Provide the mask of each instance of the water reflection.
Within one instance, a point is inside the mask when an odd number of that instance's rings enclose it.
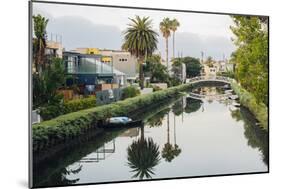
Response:
[[[248,141],[248,145],[252,147],[252,148],[256,148],[262,153],[262,157],[263,161],[267,166],[269,162],[268,153],[269,155],[268,143],[269,139],[268,132],[260,128],[256,123],[257,121],[251,113],[246,109],[242,107],[242,108],[234,110],[231,110],[231,114],[234,119],[238,121],[239,121],[243,120],[244,124],[244,135],[247,139]]]
[[[172,107],[172,111],[174,115],[174,144],[173,146],[170,142],[170,121],[171,120],[167,119],[167,142],[164,146],[161,153],[163,159],[164,157],[165,161],[170,162],[181,153],[181,149],[179,147],[176,143],[176,115],[181,115],[183,112],[183,104],[184,104],[182,99],[181,99],[177,101],[176,101],[174,105]],[[169,113],[168,113],[167,117],[168,119],[169,117]]]
[[[76,144],[68,147],[49,160],[34,166],[34,178],[35,186],[69,185],[79,183],[102,182],[128,180],[175,177],[182,176],[189,176],[247,172],[260,171],[266,170],[266,165],[268,165],[268,133],[257,126],[256,121],[245,109],[232,106],[229,100],[220,101],[216,100],[210,105],[206,99],[196,99],[186,96],[182,96],[169,102],[165,102],[160,106],[156,106],[142,113],[138,113],[135,118],[144,120],[145,126],[135,128],[109,131],[102,134],[98,137],[91,137]],[[221,91],[216,89],[197,89],[197,92],[207,94],[221,93]],[[224,154],[231,154],[228,158],[224,158]],[[186,165],[191,169],[183,169]],[[206,158],[210,163],[206,164]],[[242,158],[237,161],[237,157]],[[211,127],[209,124],[211,120]]]
[[[144,177],[148,179],[153,177],[150,175],[154,175],[154,167],[159,164],[160,160],[160,156],[159,147],[156,143],[154,143],[152,138],[144,139],[142,136],[141,138],[135,141],[128,147],[127,151],[128,155],[127,158],[128,162],[128,166],[132,169],[131,172],[135,172],[135,174],[131,177],[134,178],[138,178],[142,180]]]
[[[151,127],[158,127],[162,126],[165,115],[167,115],[167,114],[170,110],[170,108],[168,107],[164,109],[159,112],[147,120],[147,124]]]
[[[203,103],[203,101],[202,100],[190,98],[188,98],[190,97],[186,98],[186,107],[184,109],[185,113],[192,113],[198,111]],[[204,109],[201,110],[204,111]]]

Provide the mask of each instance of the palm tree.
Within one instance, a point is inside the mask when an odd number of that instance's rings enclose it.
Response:
[[[175,33],[177,29],[180,25],[180,24],[177,19],[173,19],[171,22],[171,29],[173,32],[173,59],[175,56]]]
[[[137,172],[133,175],[133,179],[138,177],[142,180],[144,177],[148,178],[152,178],[151,175],[154,174],[154,167],[159,164],[160,160],[160,156],[159,147],[156,143],[153,142],[152,138],[145,139],[141,138],[136,141],[135,141],[128,147],[127,151],[128,155],[127,159],[128,161],[128,165],[132,170],[132,172]]]
[[[166,43],[166,59],[167,69],[169,69],[168,60],[168,38],[170,37],[171,33],[171,20],[168,18],[164,18],[162,22],[160,22],[160,31],[162,32],[164,39],[165,37]]]
[[[128,27],[124,33],[124,42],[122,46],[123,50],[128,50],[131,54],[136,56],[138,58],[139,68],[139,72],[140,86],[142,90],[144,86],[143,64],[145,56],[151,56],[153,52],[157,49],[157,42],[158,42],[157,38],[158,34],[152,29],[152,21],[148,18],[150,17],[142,17],[136,16],[135,19],[130,18],[128,19],[132,22],[128,24]]]
[[[36,38],[34,40],[34,49],[35,67],[37,73],[41,74],[42,70],[42,67],[43,69],[45,65],[44,58],[45,50],[46,46],[46,42],[47,38],[46,29],[48,23],[48,19],[47,19],[39,14],[37,16],[33,16],[34,26],[34,33]]]

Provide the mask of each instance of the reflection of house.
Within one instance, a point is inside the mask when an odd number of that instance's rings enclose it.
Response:
[[[102,84],[107,87],[109,83],[112,88],[114,86],[111,84],[116,84],[119,86],[125,85],[126,79],[126,75],[113,67],[111,62],[109,58],[107,62],[103,62],[104,58],[100,53],[98,49],[90,48],[86,48],[82,49],[78,49],[74,51],[63,52],[63,56],[65,63],[68,76],[69,75],[73,77],[67,80],[68,85],[76,84],[80,86],[84,86],[88,92],[95,91],[99,85],[99,90],[103,90]]]

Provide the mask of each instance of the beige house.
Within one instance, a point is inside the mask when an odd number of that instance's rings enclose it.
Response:
[[[48,55],[50,56],[62,58],[63,54],[63,49],[64,51],[62,44],[60,42],[52,41],[47,41],[46,46],[45,53],[48,57]]]
[[[130,79],[135,80],[137,76],[137,65],[138,63],[136,57],[131,55],[131,53],[127,51],[117,50],[109,50],[105,49],[107,50],[100,50],[100,54],[104,57],[111,57],[112,59],[113,67],[118,70],[126,74],[127,75],[127,79]],[[106,62],[106,59],[105,60]]]

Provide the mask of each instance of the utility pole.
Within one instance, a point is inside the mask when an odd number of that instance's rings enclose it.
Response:
[[[201,64],[205,63],[203,61],[204,56],[204,52],[202,50],[201,52]]]

